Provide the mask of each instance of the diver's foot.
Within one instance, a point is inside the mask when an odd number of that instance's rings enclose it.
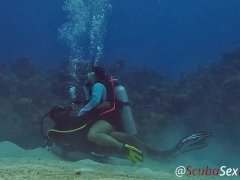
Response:
[[[179,141],[175,148],[176,150],[175,155],[181,154],[187,152],[194,150],[200,149],[206,147],[208,144],[208,138],[212,136],[212,134],[210,132],[206,131],[202,131],[200,132],[199,132],[190,136],[186,137]]]
[[[141,150],[133,146],[126,144],[124,144],[122,148],[123,152],[127,154],[127,159],[134,163],[135,164],[139,162],[142,162],[143,160],[143,154]]]

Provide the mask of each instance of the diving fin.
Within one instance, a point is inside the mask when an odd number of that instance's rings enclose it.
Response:
[[[134,163],[135,164],[139,162],[142,162],[143,160],[143,154],[141,150],[133,146],[126,144],[124,144],[122,150],[123,148],[123,150],[127,155],[127,159]]]
[[[196,133],[190,136],[184,138],[180,140],[178,144],[176,145],[175,150],[175,155],[178,155],[187,152],[191,152],[189,151],[200,149],[206,147],[208,144],[208,138],[212,136],[212,133],[211,133],[207,131],[202,131],[197,133]]]

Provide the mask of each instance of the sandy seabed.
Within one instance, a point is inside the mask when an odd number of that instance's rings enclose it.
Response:
[[[67,179],[65,180],[75,179],[121,179],[125,180],[130,179],[171,179],[174,177],[170,174],[161,172],[154,172],[148,169],[141,168],[141,169],[130,167],[121,167],[114,165],[107,165],[94,162],[90,160],[85,160],[79,161],[75,163],[67,162],[52,160],[31,159],[25,158],[2,158],[0,165],[0,179],[8,180],[23,179],[39,180],[46,179]]]
[[[179,178],[175,176],[174,172],[163,170],[152,170],[148,168],[141,166],[135,166],[111,164],[106,164],[98,163],[88,159],[75,162],[66,161],[59,159],[55,156],[44,149],[40,148],[28,151],[22,149],[14,144],[7,142],[0,142],[0,180],[67,180],[83,179],[90,180],[108,180],[112,179],[123,180],[150,180],[159,179],[163,180],[182,179],[210,179],[206,177],[187,177]]]

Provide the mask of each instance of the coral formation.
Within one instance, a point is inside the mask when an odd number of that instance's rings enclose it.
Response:
[[[220,61],[206,68],[200,67],[191,73],[182,75],[180,81],[172,80],[149,69],[126,69],[123,59],[118,59],[115,63],[107,66],[109,72],[118,78],[123,85],[127,87],[141,139],[147,134],[160,133],[166,125],[179,122],[190,129],[203,129],[213,125],[220,128],[224,128],[225,132],[230,132],[229,136],[240,137],[240,132],[236,127],[240,113],[239,109],[240,105],[240,48],[235,51],[225,54]],[[26,148],[30,148],[40,146],[42,142],[39,130],[39,118],[53,106],[59,104],[67,104],[69,101],[67,90],[72,83],[71,78],[67,76],[65,62],[58,68],[50,70],[45,70],[38,67],[33,64],[26,58],[21,58],[7,70],[5,63],[0,62],[0,101],[1,105],[0,114],[0,120],[1,124],[0,131],[0,141],[5,140],[9,140]]]

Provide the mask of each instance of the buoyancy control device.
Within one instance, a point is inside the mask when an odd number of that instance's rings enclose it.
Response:
[[[137,130],[134,118],[130,104],[128,97],[128,95],[125,87],[120,84],[117,79],[112,78],[114,77],[109,77],[107,82],[103,83],[106,87],[107,91],[107,100],[111,105],[108,109],[103,112],[100,113],[100,116],[104,114],[109,113],[115,111],[119,111],[121,123],[122,124],[123,132],[133,135],[137,134]],[[91,90],[89,91],[88,92],[85,88],[84,92],[86,101],[90,99],[89,94],[91,94]]]

